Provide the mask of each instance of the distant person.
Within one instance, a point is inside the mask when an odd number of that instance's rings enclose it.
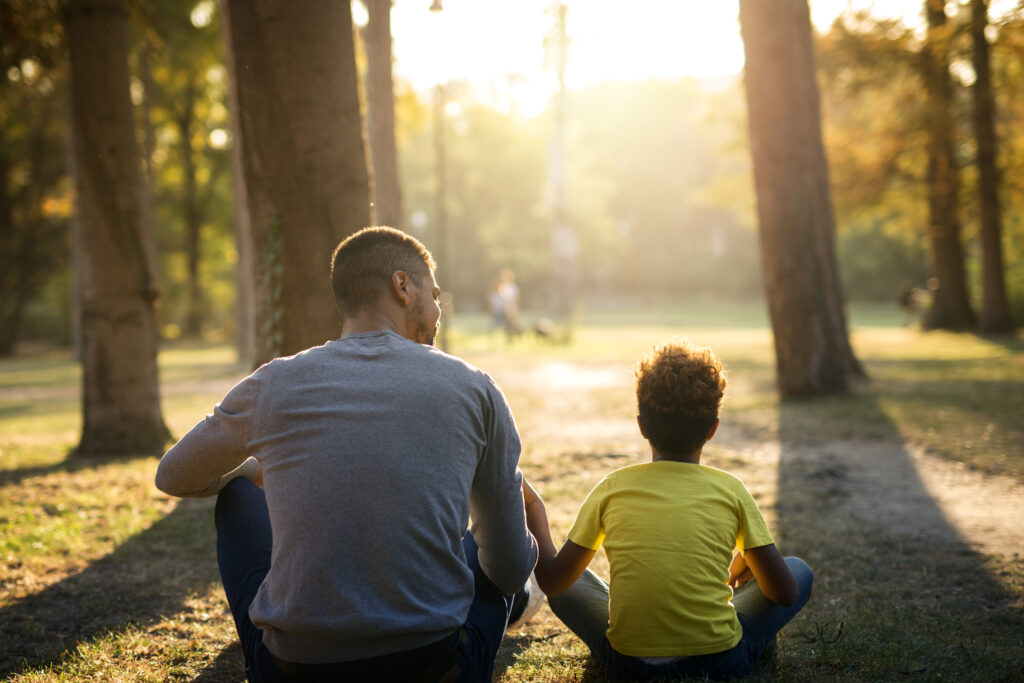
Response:
[[[909,326],[918,318],[921,312],[925,309],[930,298],[929,293],[908,282],[903,285],[900,291],[898,298],[898,303],[904,314],[904,326]]]
[[[519,307],[520,291],[516,281],[515,272],[509,268],[505,268],[500,273],[497,290],[502,307],[503,319],[506,336],[511,340],[519,336],[522,331],[519,321]]]
[[[505,396],[485,373],[432,347],[440,317],[434,259],[418,240],[391,228],[365,228],[342,242],[334,252],[331,277],[336,303],[344,318],[341,339],[266,364],[238,383],[208,415],[163,456],[155,478],[159,489],[176,496],[216,495],[217,558],[251,681],[490,681],[494,659],[509,620],[521,616],[528,595],[524,587],[536,561],[537,545],[526,527],[518,461],[522,447]]]
[[[505,301],[502,295],[501,288],[501,281],[499,277],[493,284],[488,294],[488,304],[491,316],[490,319],[490,331],[493,332],[497,330],[505,331]]]
[[[741,481],[730,473],[700,464],[703,445],[715,435],[725,383],[721,364],[711,350],[685,342],[659,345],[636,368],[639,430],[650,443],[653,461],[611,471],[587,496],[561,550],[556,551],[550,535],[544,503],[524,480],[527,521],[541,548],[535,575],[553,611],[587,645],[613,678],[676,680],[687,677],[719,679],[747,675],[778,632],[809,600],[814,574],[800,558],[782,558],[753,499]],[[603,543],[610,563],[610,584],[586,568]]]

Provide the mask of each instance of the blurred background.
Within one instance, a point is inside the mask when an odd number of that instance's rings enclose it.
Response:
[[[515,272],[523,323],[678,302],[762,301],[762,282],[742,74],[744,54],[736,2],[497,2],[396,0],[391,11],[394,130],[401,209],[388,221],[422,239],[441,261],[438,277],[457,315],[488,317],[489,295],[504,268]],[[221,8],[212,0],[128,2],[130,86],[156,253],[158,333],[163,340],[233,341],[239,332],[235,281],[238,255],[232,162],[233,132]],[[847,300],[899,305],[929,292],[927,101],[920,65],[925,29],[924,2],[833,2],[811,1],[824,139],[830,166],[839,269]],[[69,62],[60,4],[53,0],[4,0],[0,5],[0,354],[74,342],[71,226],[75,207],[68,143]],[[987,25],[997,141],[1005,285],[1014,319],[1024,319],[1024,24],[1018,2],[992,2]],[[982,264],[972,90],[975,83],[968,2],[947,2],[944,9],[953,30],[949,55],[964,257],[971,302],[980,307]],[[369,75],[367,30],[372,2],[352,2],[356,60],[365,115]]]

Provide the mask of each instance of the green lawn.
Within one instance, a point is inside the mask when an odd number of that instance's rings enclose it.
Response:
[[[737,472],[755,493],[784,552],[804,556],[817,571],[815,595],[803,613],[780,636],[777,658],[761,666],[754,680],[1019,680],[1024,627],[1024,579],[1019,546],[1001,548],[955,528],[946,500],[933,499],[920,462],[966,477],[960,485],[984,500],[997,483],[1024,479],[1024,339],[988,340],[971,335],[919,332],[904,327],[898,310],[854,307],[852,315],[853,344],[872,378],[843,398],[780,403],[773,390],[773,357],[762,305],[703,305],[677,310],[584,312],[568,343],[549,343],[527,335],[512,345],[487,331],[482,316],[457,316],[451,337],[453,350],[493,374],[507,393],[524,438],[523,468],[546,498],[556,536],[564,533],[587,490],[607,471],[648,457],[633,425],[631,365],[654,342],[681,335],[714,347],[728,366],[730,385],[723,414],[723,435],[709,446],[706,462]],[[218,581],[211,518],[212,500],[170,500],[151,486],[156,459],[67,460],[80,430],[78,371],[65,355],[0,360],[0,676],[16,681],[173,680],[240,681],[245,676]],[[520,632],[510,634],[499,658],[496,681],[605,680],[580,643],[545,609]],[[181,434],[202,416],[243,372],[229,348],[179,348],[161,354],[165,417],[174,434]],[[863,464],[880,453],[889,454],[894,474],[881,500],[907,498],[912,520],[890,519],[857,500],[870,493]],[[994,511],[1003,519],[1020,519],[1024,500],[1014,509]],[[594,568],[607,569],[600,553]]]

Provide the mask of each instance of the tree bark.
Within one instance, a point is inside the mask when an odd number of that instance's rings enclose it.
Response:
[[[973,63],[976,79],[972,92],[974,104],[974,126],[977,143],[978,189],[981,215],[982,275],[982,304],[979,325],[981,332],[988,334],[1006,334],[1014,330],[1006,291],[1001,237],[1002,232],[996,152],[995,107],[990,65],[989,47],[985,32],[988,22],[987,0],[971,0],[972,20]]]
[[[340,2],[300,8],[285,0],[228,0],[228,5],[245,179],[256,253],[257,362],[296,352],[339,336],[341,320],[333,300],[329,279],[329,257],[340,240],[369,223],[369,184],[359,104],[350,3]]]
[[[249,366],[256,365],[256,317],[255,294],[256,289],[254,247],[245,181],[238,107],[235,67],[230,29],[229,8],[226,0],[220,0],[219,7],[222,19],[219,23],[225,51],[225,61],[229,75],[229,111],[231,131],[231,159],[235,242],[238,256],[235,271],[236,295],[236,328],[235,343],[239,362]]]
[[[392,60],[392,37],[390,25],[391,0],[364,0],[368,11],[369,20],[364,32],[367,57],[367,94],[369,123],[368,127],[372,164],[372,181],[374,200],[373,223],[401,228],[404,223],[396,149]]]
[[[958,212],[959,172],[954,156],[955,122],[953,111],[953,86],[949,71],[949,51],[952,32],[945,13],[944,0],[926,0],[927,36],[922,54],[926,88],[929,105],[929,149],[928,172],[929,198],[929,228],[934,276],[938,282],[931,304],[924,317],[923,326],[927,329],[966,329],[975,327],[975,317],[969,302],[964,264],[964,254],[960,236],[961,228]]]
[[[150,270],[143,225],[141,156],[135,133],[127,64],[126,11],[122,0],[71,0],[65,5],[68,43],[71,57],[71,104],[82,278],[83,431],[76,455],[160,454],[169,436],[160,407],[157,361],[158,341],[154,305],[156,288]]]
[[[846,392],[849,373],[863,374],[848,342],[842,291],[839,284],[834,247],[834,221],[827,164],[821,133],[819,96],[816,81],[809,10],[805,0],[781,0],[769,3],[758,0],[740,0],[740,23],[746,54],[745,81],[764,279],[774,337],[778,387],[784,396],[806,396]]]

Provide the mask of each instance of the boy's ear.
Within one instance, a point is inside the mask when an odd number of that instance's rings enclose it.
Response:
[[[714,436],[718,428],[720,423],[720,419],[716,418],[707,436],[705,441],[710,441]]]
[[[638,413],[637,417],[637,421],[638,427],[642,437],[648,439],[645,427],[642,417]]]

